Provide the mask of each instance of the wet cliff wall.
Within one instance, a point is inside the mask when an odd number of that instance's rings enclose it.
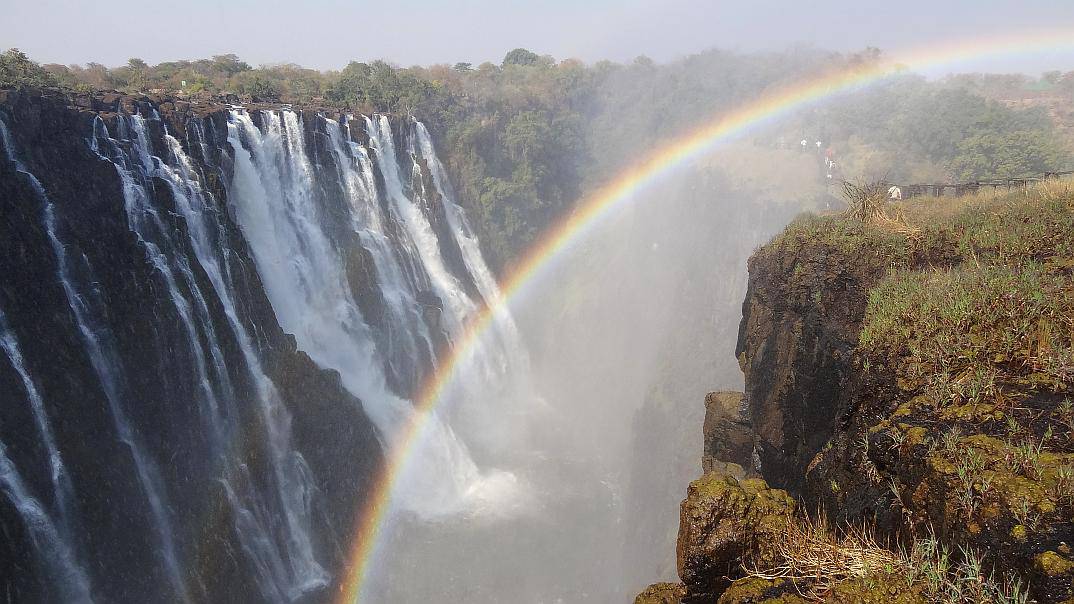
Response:
[[[381,457],[380,445],[360,402],[341,386],[338,374],[318,368],[279,326],[245,240],[229,213],[227,193],[232,150],[226,140],[227,107],[111,94],[68,98],[32,90],[0,91],[0,117],[6,131],[0,156],[0,314],[6,354],[0,354],[0,467],[8,497],[0,497],[0,590],[16,601],[258,601],[324,597],[337,579],[357,512]],[[181,191],[159,176],[140,177],[134,162],[135,135],[125,129],[133,115],[145,119],[145,143],[154,157],[169,158],[169,133],[190,159],[190,179],[202,189],[195,225],[179,206]],[[133,185],[145,205],[137,215],[130,212]]]

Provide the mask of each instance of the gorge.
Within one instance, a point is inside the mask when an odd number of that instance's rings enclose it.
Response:
[[[247,105],[104,93],[74,96],[22,88],[1,93],[4,214],[2,299],[4,494],[4,590],[18,601],[326,601],[356,572],[350,553],[395,448],[412,419],[412,401],[458,342],[469,320],[500,295],[425,125],[407,116],[347,114],[331,108]],[[795,211],[793,204],[754,204],[744,192],[714,201],[693,182],[734,190],[708,169],[686,176],[682,190],[662,190],[663,204],[644,204],[594,233],[541,285],[563,296],[530,296],[510,312],[496,312],[460,361],[394,484],[361,601],[419,601],[445,594],[471,601],[619,601],[671,568],[675,518],[668,505],[692,470],[694,416],[681,416],[676,401],[707,389],[714,369],[726,388],[739,381],[732,357],[710,340],[732,342],[745,281],[736,266]],[[616,288],[593,289],[611,271],[621,275]],[[705,226],[731,214],[718,234]],[[679,228],[688,215],[697,228]],[[702,271],[715,262],[728,271]]]

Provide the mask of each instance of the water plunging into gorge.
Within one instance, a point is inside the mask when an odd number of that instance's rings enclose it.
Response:
[[[18,112],[0,114],[5,184],[14,191],[8,239],[36,249],[34,263],[6,267],[0,317],[0,382],[7,386],[0,434],[0,476],[8,504],[0,518],[41,560],[40,568],[12,588],[27,596],[75,601],[157,599],[199,601],[233,593],[270,601],[293,601],[324,592],[339,579],[351,524],[378,468],[413,412],[412,398],[483,307],[501,296],[422,124],[411,119],[236,109],[179,119],[143,102],[132,110],[77,116],[76,135],[50,142],[71,172],[32,152]],[[524,478],[494,463],[522,443],[524,417],[542,408],[529,380],[528,360],[512,318],[501,310],[459,364],[391,500],[396,511],[421,524],[449,518],[510,517],[533,499]],[[350,451],[317,444],[311,415],[327,405],[356,423],[332,426]],[[115,552],[127,515],[129,536],[143,541],[144,554]],[[118,569],[147,577],[122,587],[113,584]],[[36,432],[30,439],[13,429],[25,417]],[[67,461],[91,449],[101,459]],[[31,314],[35,302],[51,308],[50,315]],[[11,298],[21,281],[37,287]],[[207,560],[228,560],[219,570]],[[35,342],[27,355],[19,344]]]

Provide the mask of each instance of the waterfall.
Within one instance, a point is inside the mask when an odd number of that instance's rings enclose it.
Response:
[[[460,332],[465,318],[471,316],[477,309],[476,303],[466,295],[458,279],[448,271],[439,250],[439,242],[428,219],[417,204],[406,196],[401,176],[390,124],[386,116],[365,117],[371,144],[376,153],[378,166],[384,178],[387,195],[391,204],[402,220],[410,239],[414,243],[423,266],[429,276],[436,293],[444,304],[448,331],[454,335]]]
[[[92,601],[89,582],[81,567],[75,560],[68,541],[63,537],[48,514],[37,500],[30,493],[19,473],[7,455],[5,445],[0,441],[0,487],[25,521],[26,528],[35,547],[35,553],[41,560],[42,565],[48,569],[64,602],[80,603]]]
[[[0,345],[24,385],[39,432],[48,454],[50,477],[53,489],[53,497],[60,523],[55,522],[38,499],[32,496],[16,467],[7,456],[5,444],[0,441],[0,487],[21,515],[43,566],[49,570],[52,580],[66,602],[92,602],[89,582],[72,549],[72,506],[73,490],[40,395],[24,363],[20,349],[1,309],[0,311]],[[10,150],[10,141],[0,121],[0,134],[3,138],[5,149]]]
[[[2,309],[0,309],[0,348],[4,351],[22,383],[30,404],[35,423],[48,456],[49,476],[53,491],[52,495],[56,509],[66,539],[70,540],[73,529],[73,516],[74,492],[46,411],[44,403],[34,381],[25,365],[21,351]]]
[[[476,343],[472,358],[458,370],[471,375],[459,380],[459,390],[454,397],[469,402],[460,408],[467,416],[466,423],[477,426],[471,437],[479,439],[500,458],[517,448],[518,431],[526,428],[535,414],[550,412],[546,404],[536,393],[531,380],[529,359],[514,320],[503,301],[499,288],[481,253],[478,241],[468,223],[463,209],[455,202],[452,187],[426,127],[416,119],[413,123],[414,135],[407,140],[416,185],[415,196],[424,202],[428,197],[420,176],[422,166],[416,159],[422,158],[428,167],[432,181],[442,198],[443,211],[451,236],[458,247],[464,264],[483,300],[492,309],[491,330]]]
[[[58,265],[58,275],[70,309],[75,319],[83,342],[106,397],[117,432],[124,444],[128,447],[137,472],[137,478],[149,505],[151,514],[155,522],[163,563],[178,597],[184,601],[190,600],[177,557],[172,525],[158,470],[154,461],[145,454],[123,408],[123,399],[120,375],[124,372],[118,357],[111,345],[107,328],[96,320],[94,307],[100,305],[95,289],[76,282],[71,273],[71,263],[66,249],[58,234],[55,210],[39,180],[20,163],[16,161],[17,170],[27,179],[44,208],[44,221],[47,235]],[[5,127],[3,137],[9,158],[14,159],[15,153]],[[83,255],[81,269],[92,277],[92,269]]]
[[[172,112],[138,101],[136,111],[79,115],[69,128],[21,162],[13,140],[36,140],[31,120],[14,126],[0,119],[0,141],[19,181],[14,217],[29,224],[0,224],[18,245],[42,247],[24,272],[5,255],[0,296],[17,296],[20,279],[48,285],[30,292],[49,310],[27,318],[22,300],[0,312],[0,361],[16,402],[34,446],[28,455],[12,431],[0,435],[0,494],[15,525],[37,560],[27,582],[7,580],[1,586],[42,590],[65,601],[162,599],[179,603],[240,595],[261,602],[321,600],[335,580],[345,534],[353,512],[326,492],[358,498],[367,475],[346,476],[352,462],[370,468],[382,448],[393,456],[406,443],[410,462],[395,483],[393,511],[403,513],[401,527],[434,526],[447,519],[504,519],[541,505],[510,455],[535,449],[521,439],[525,415],[542,406],[529,383],[528,358],[499,291],[423,125],[415,120],[392,122],[384,115],[327,117],[283,109],[191,116],[177,123]],[[413,444],[406,431],[414,422],[415,392],[456,349],[461,353],[448,386]],[[328,436],[371,459],[333,459],[316,440],[323,414],[357,421]],[[77,365],[42,366],[41,355],[57,345],[74,348]],[[471,341],[465,329],[492,303],[498,306],[481,336]],[[135,520],[129,538],[139,546],[124,549],[127,513]],[[353,405],[357,398],[363,407],[335,415],[330,404]],[[118,459],[85,458],[99,445]],[[85,433],[67,410],[88,414]],[[128,570],[140,577],[136,582],[105,574]],[[99,489],[80,491],[100,477]],[[83,404],[78,387],[92,391]],[[33,333],[56,336],[33,342]]]
[[[229,463],[222,473],[221,480],[236,520],[236,532],[252,563],[264,596],[273,601],[292,601],[302,593],[326,584],[329,576],[315,558],[310,537],[310,501],[313,489],[304,459],[290,447],[290,418],[274,386],[264,372],[242,323],[238,319],[229,279],[221,269],[223,250],[213,246],[219,243],[219,224],[210,224],[205,216],[212,214],[189,161],[177,140],[165,133],[165,139],[175,167],[152,155],[143,117],[137,115],[121,117],[121,136],[129,141],[130,153],[126,153],[118,142],[110,138],[98,118],[93,148],[106,147],[124,186],[124,195],[130,226],[150,254],[150,260],[164,280],[171,299],[182,321],[188,347],[194,356],[207,428],[213,435],[211,442],[217,454],[230,462],[237,457],[231,448],[236,428],[232,418],[238,415],[236,395],[230,382],[205,298],[193,276],[193,271],[171,229],[164,224],[152,201],[150,180],[160,178],[170,187],[176,208],[186,221],[194,255],[213,285],[213,293],[223,306],[231,329],[240,346],[249,376],[256,389],[255,396],[266,430],[274,487],[270,496],[279,506],[266,502],[266,496],[256,491],[246,465]],[[279,534],[273,534],[278,524],[273,517],[279,508],[284,520]],[[199,331],[207,336],[208,355],[199,340]],[[207,368],[207,355],[212,361],[212,375]],[[182,292],[190,292],[191,302]]]
[[[290,110],[260,112],[260,128],[245,109],[231,111],[228,139],[235,151],[234,174],[228,194],[282,327],[296,336],[299,344],[319,365],[339,371],[345,386],[362,400],[390,448],[413,411],[412,403],[391,388],[382,368],[406,358],[410,363],[433,350],[428,326],[421,319],[420,293],[429,289],[443,302],[443,328],[452,336],[459,336],[465,320],[478,309],[443,262],[434,230],[418,205],[406,196],[387,117],[364,118],[372,152],[350,141],[349,124],[321,118],[331,149],[320,157],[334,165],[313,167],[300,117]],[[516,496],[516,477],[500,470],[480,471],[468,448],[435,410],[414,456],[421,459],[400,482],[398,502],[407,510],[428,518],[486,510]],[[339,180],[357,242],[373,259],[379,292],[389,309],[381,324],[373,324],[364,316],[348,282],[343,259],[347,251],[338,249],[329,235],[321,177]],[[373,169],[380,171],[386,191],[379,191]]]
[[[392,241],[387,235],[377,202],[377,191],[372,162],[366,149],[350,140],[350,117],[343,117],[347,135],[346,145],[343,140],[343,131],[337,121],[325,120],[340,180],[347,195],[348,206],[351,210],[352,228],[359,236],[362,247],[368,250],[373,260],[380,293],[388,310],[388,316],[373,328],[383,332],[378,339],[381,353],[386,359],[388,370],[397,374],[406,372],[412,381],[420,380],[418,372],[422,363],[435,361],[436,355],[432,337],[413,293],[418,290],[418,272],[414,264],[409,263],[409,270],[392,250]],[[416,254],[409,249],[403,258],[411,261]]]

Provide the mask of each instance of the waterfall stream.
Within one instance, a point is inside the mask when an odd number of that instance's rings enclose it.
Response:
[[[403,183],[390,124],[384,116],[365,117],[364,124],[370,137],[369,150],[349,140],[349,121],[324,120],[330,153],[320,159],[333,165],[313,167],[300,117],[293,111],[261,111],[261,127],[243,110],[232,111],[228,137],[235,151],[235,171],[230,194],[240,226],[248,239],[280,322],[319,364],[339,372],[346,387],[363,400],[390,447],[413,408],[403,393],[393,391],[382,368],[434,358],[431,330],[443,329],[451,339],[460,337],[464,325],[485,302],[469,299],[460,281],[474,276],[452,274],[441,255],[439,239],[422,208],[406,192],[414,183]],[[500,471],[481,471],[453,428],[436,414],[415,456],[422,460],[402,482],[400,502],[406,509],[428,518],[479,510],[514,496],[515,477]],[[324,209],[331,201],[321,198],[324,187],[317,180],[333,176],[340,181],[356,243],[372,256],[377,288],[388,310],[379,326],[370,324],[358,304],[343,260],[346,253],[333,243]],[[442,304],[441,322],[423,321],[422,293],[431,291]],[[381,175],[384,189],[378,188],[373,169]]]

